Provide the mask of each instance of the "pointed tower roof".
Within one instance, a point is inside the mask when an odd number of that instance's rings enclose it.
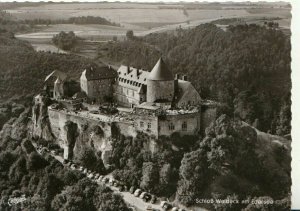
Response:
[[[174,78],[172,72],[170,71],[165,63],[162,58],[160,58],[148,76],[148,79],[151,80],[159,80],[166,81],[173,80]]]

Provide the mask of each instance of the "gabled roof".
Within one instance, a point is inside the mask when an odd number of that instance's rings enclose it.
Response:
[[[194,90],[196,91],[194,87],[191,82],[183,80],[180,80],[179,78],[178,82],[178,86],[176,92],[176,98],[175,102],[177,103],[178,102],[187,94]]]
[[[168,66],[165,63],[162,58],[160,58],[150,73],[148,77],[149,80],[158,80],[165,81],[174,80],[174,78],[173,73],[169,70]]]
[[[118,76],[118,84],[124,87],[126,87],[132,89],[136,91],[144,91],[139,89],[144,85],[145,87],[147,84],[147,80],[146,80],[149,74],[149,72],[145,70],[139,69],[132,67],[121,65],[119,69],[117,70]]]
[[[182,80],[179,79],[178,81],[177,94],[176,93],[177,100],[175,101],[179,101],[188,90],[190,86],[192,86],[191,82]]]
[[[117,75],[115,71],[111,68],[109,66],[103,65],[89,64],[85,69],[85,75],[88,81],[89,80],[97,80],[102,79],[115,78]]]

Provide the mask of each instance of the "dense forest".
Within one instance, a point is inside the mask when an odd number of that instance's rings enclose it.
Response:
[[[65,167],[50,155],[42,156],[36,152],[32,144],[28,135],[28,130],[31,126],[31,110],[27,109],[17,118],[12,119],[5,125],[0,133],[0,211],[17,210],[34,210],[38,211],[51,210],[89,210],[94,211],[99,210],[122,211],[127,211],[128,209],[121,196],[113,194],[111,190],[104,186],[100,186],[85,177],[78,171],[72,171]],[[27,198],[23,203],[9,204],[9,200],[15,198],[23,198]]]
[[[291,47],[289,38],[279,30],[265,26],[245,25],[229,26],[225,31],[212,24],[203,24],[193,29],[185,30],[179,29],[174,33],[151,34],[141,38],[135,37],[122,42],[110,43],[99,48],[99,52],[103,55],[103,49],[107,49],[107,56],[109,60],[144,68],[150,70],[161,55],[166,59],[173,72],[187,75],[203,98],[209,98],[226,104],[223,111],[232,116],[239,118],[255,126],[261,130],[282,135],[290,133],[290,122],[291,116],[290,109],[291,69],[290,64],[291,60],[290,53]]]
[[[23,22],[27,24],[38,25],[44,25],[63,24],[77,24],[81,25],[92,24],[109,25],[114,26],[119,26],[121,25],[107,20],[107,19],[101,17],[89,16],[82,16],[78,17],[73,17],[66,19],[59,19],[55,20],[47,19],[27,19],[23,21]]]
[[[211,24],[205,24],[190,30],[178,30],[174,33],[153,34],[139,38],[130,33],[127,40],[123,42],[110,42],[98,50],[110,60],[151,70],[158,58],[163,56],[174,73],[186,74],[203,98],[213,99],[224,104],[219,111],[219,117],[206,131],[204,137],[192,136],[181,137],[174,133],[171,137],[161,137],[156,141],[160,148],[156,153],[152,153],[147,149],[149,138],[144,134],[140,134],[135,138],[122,136],[112,129],[113,149],[110,160],[112,173],[116,179],[123,181],[126,185],[139,187],[156,195],[173,198],[177,204],[194,205],[197,198],[266,199],[276,201],[273,205],[258,205],[248,204],[232,206],[217,204],[204,206],[213,210],[288,210],[290,206],[290,144],[280,137],[258,132],[246,122],[264,131],[282,135],[290,133],[290,121],[291,117],[290,104],[290,39],[278,30],[254,25],[241,25],[230,27],[225,31]],[[33,97],[42,88],[45,76],[55,69],[65,72],[73,78],[78,78],[84,67],[92,61],[73,55],[35,52],[29,43],[15,39],[12,33],[2,32],[0,36],[0,99],[4,101],[16,101],[27,98],[29,103],[24,105],[9,102],[0,106],[0,127],[4,126],[0,134],[0,210],[9,210],[7,203],[9,198],[24,194],[31,199],[30,209],[39,210],[127,210],[123,200],[117,195],[113,195],[109,190],[81,177],[81,175],[64,169],[62,165],[50,157],[43,157],[36,153],[31,144],[27,133],[31,128],[31,112],[29,108]],[[93,151],[89,151],[77,161],[88,164],[95,163],[88,168],[103,168]],[[22,210],[29,208],[26,203],[22,203],[22,207],[15,207]]]
[[[196,136],[188,136],[180,137],[177,133],[169,137],[160,137],[156,142],[160,149],[152,154],[147,147],[149,139],[145,134],[140,134],[135,138],[125,137],[120,134],[113,133],[114,142],[111,160],[114,178],[123,182],[127,185],[141,188],[162,197],[167,197],[172,201],[189,206],[196,205],[197,198],[234,199],[241,201],[246,199],[253,200],[260,200],[267,199],[275,202],[271,205],[261,204],[256,206],[257,210],[280,210],[288,210],[290,205],[289,195],[291,182],[290,177],[290,150],[287,143],[280,139],[281,143],[274,141],[265,133],[257,133],[254,128],[240,121],[235,121],[225,115],[221,115],[206,131],[205,137],[202,139]],[[239,203],[235,205],[217,204],[203,204],[197,206],[203,206],[211,210],[253,210],[253,205]]]
[[[43,86],[43,82],[46,76],[54,70],[59,70],[67,73],[71,78],[78,79],[82,71],[86,65],[90,64],[90,60],[77,56],[73,55],[49,53],[45,52],[36,52],[29,43],[10,37],[5,33],[0,35],[0,87],[0,98],[2,101],[21,97],[32,96],[37,93]]]

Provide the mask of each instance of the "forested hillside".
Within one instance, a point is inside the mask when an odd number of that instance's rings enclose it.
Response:
[[[34,51],[30,44],[8,36],[5,34],[0,34],[0,99],[3,101],[9,99],[35,95],[43,86],[43,82],[46,76],[54,70],[59,70],[67,73],[71,78],[78,79],[85,66],[91,62],[91,61],[81,57],[73,55],[38,52]]]
[[[123,182],[127,185],[141,188],[159,196],[170,197],[171,202],[175,197],[175,203],[180,203],[189,206],[195,205],[213,210],[253,210],[254,206],[249,202],[253,200],[269,200],[275,202],[271,204],[258,204],[255,210],[288,210],[290,206],[290,200],[289,196],[291,181],[290,174],[291,168],[290,145],[285,139],[260,132],[240,121],[235,121],[225,115],[221,115],[206,131],[205,137],[189,136],[180,137],[177,133],[169,137],[161,137],[155,142],[160,146],[157,152],[151,153],[147,148],[149,137],[141,134],[135,138],[115,134],[116,140],[113,144],[112,156],[110,161],[114,169],[113,174],[114,178]],[[209,203],[197,204],[197,199],[229,199],[242,201],[248,199],[248,203],[227,204]]]
[[[264,131],[268,131],[279,134],[286,134],[290,133],[290,96],[291,82],[290,75],[291,71],[290,64],[291,59],[290,54],[291,47],[289,38],[279,30],[253,25],[243,25],[231,26],[225,31],[212,24],[204,24],[193,29],[187,30],[178,29],[175,33],[171,33],[151,34],[145,37],[140,38],[136,37],[123,42],[111,43],[101,49],[108,48],[107,55],[108,59],[133,65],[151,70],[157,60],[161,55],[166,58],[174,73],[179,73],[186,74],[200,93],[203,98],[209,98],[226,103],[228,107],[226,112],[252,124]]]
[[[37,153],[31,143],[29,133],[32,123],[30,118],[32,110],[27,108],[18,118],[11,119],[3,128],[0,132],[0,211],[17,210],[34,210],[38,211],[53,210],[88,210],[93,211],[100,210],[123,211],[127,211],[128,209],[121,196],[113,194],[109,187],[101,186],[85,177],[78,171],[72,171],[65,167],[58,161],[48,154],[44,157]],[[13,203],[11,199],[21,199],[26,198],[22,203]]]

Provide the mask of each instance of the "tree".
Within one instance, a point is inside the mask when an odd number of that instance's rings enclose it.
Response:
[[[48,164],[48,162],[36,152],[31,152],[33,153],[30,153],[27,163],[27,166],[28,170],[36,170],[40,169],[44,167]]]
[[[79,39],[75,34],[73,31],[71,31],[67,33],[63,31],[60,32],[60,33],[53,36],[52,41],[56,46],[64,50],[72,50],[76,45]]]
[[[206,151],[199,149],[199,150],[188,153],[185,154],[182,160],[180,168],[180,180],[178,183],[178,198],[183,204],[190,205],[194,203],[196,198],[201,196],[200,191],[204,189],[205,185],[209,184],[209,174],[210,176],[206,155]]]
[[[134,34],[133,30],[128,30],[126,33],[126,38],[129,40],[133,40],[134,38]]]
[[[152,191],[154,190],[156,184],[158,183],[159,175],[158,169],[156,165],[151,162],[144,162],[143,165],[142,175],[143,174],[142,180],[140,185],[141,187],[142,188],[151,192]]]

